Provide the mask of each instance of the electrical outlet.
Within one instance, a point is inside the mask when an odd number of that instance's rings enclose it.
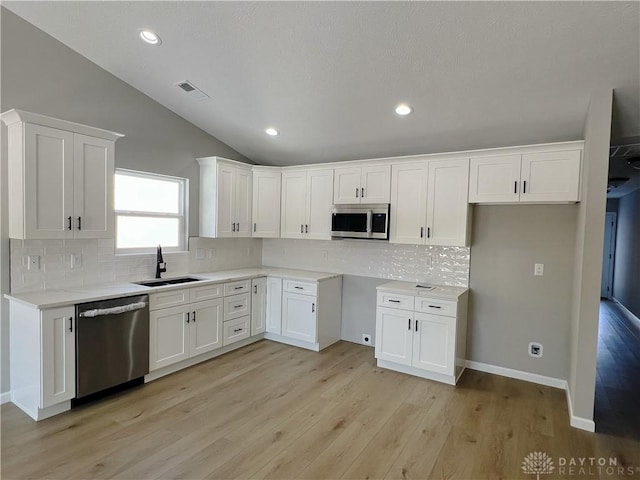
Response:
[[[528,352],[530,356],[534,357],[539,358],[543,356],[543,347],[540,343],[536,342],[530,342],[528,346]]]
[[[369,334],[362,334],[362,343],[365,345],[372,345],[371,335]]]
[[[216,254],[216,250],[212,248],[211,248],[207,250],[207,255],[209,259],[211,259],[215,258]]]
[[[204,260],[206,257],[206,250],[202,248],[197,248],[196,251],[196,259],[199,260]]]
[[[39,271],[40,269],[40,256],[38,255],[29,255],[27,259],[28,270],[33,271]]]
[[[427,256],[426,259],[426,267],[429,268],[433,268],[432,259],[432,257],[431,256]]]
[[[328,251],[324,250],[322,251],[321,252],[321,258],[324,260],[328,260]]]
[[[249,257],[251,256],[251,249],[249,246],[246,250],[246,256]]]
[[[544,272],[544,264],[535,264],[534,267],[534,275],[537,276],[543,276]]]
[[[72,254],[71,257],[71,268],[74,269],[81,268],[82,266],[82,255],[80,254]]]

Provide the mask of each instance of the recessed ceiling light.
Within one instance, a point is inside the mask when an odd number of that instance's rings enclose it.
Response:
[[[159,45],[162,43],[160,38],[157,34],[150,30],[141,30],[139,34],[142,40],[152,45]]]
[[[279,135],[280,132],[277,129],[273,128],[267,128],[264,132],[271,136],[275,136]]]
[[[403,116],[411,114],[413,112],[413,108],[410,106],[406,104],[400,104],[395,108],[395,112],[399,115]]]

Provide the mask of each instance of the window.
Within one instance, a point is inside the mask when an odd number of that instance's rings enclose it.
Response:
[[[116,250],[120,253],[152,253],[159,244],[166,251],[186,251],[187,225],[186,198],[188,189],[188,179],[121,169],[116,169],[115,180]]]

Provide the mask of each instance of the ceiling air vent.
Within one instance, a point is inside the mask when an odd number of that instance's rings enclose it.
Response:
[[[195,99],[200,100],[204,100],[210,98],[208,95],[187,80],[176,83],[178,84],[175,85]]]

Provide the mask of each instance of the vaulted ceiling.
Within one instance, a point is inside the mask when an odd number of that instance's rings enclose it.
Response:
[[[590,92],[602,88],[615,89],[614,137],[640,136],[640,3],[601,2],[115,2],[6,2],[4,6],[257,163],[284,165],[581,139]],[[211,97],[197,101],[174,85],[187,79]],[[138,32],[149,27],[162,38],[162,45],[150,46],[140,40]],[[413,105],[414,113],[400,118],[393,109],[400,101]],[[271,138],[264,133],[266,127],[276,127],[282,134]]]

